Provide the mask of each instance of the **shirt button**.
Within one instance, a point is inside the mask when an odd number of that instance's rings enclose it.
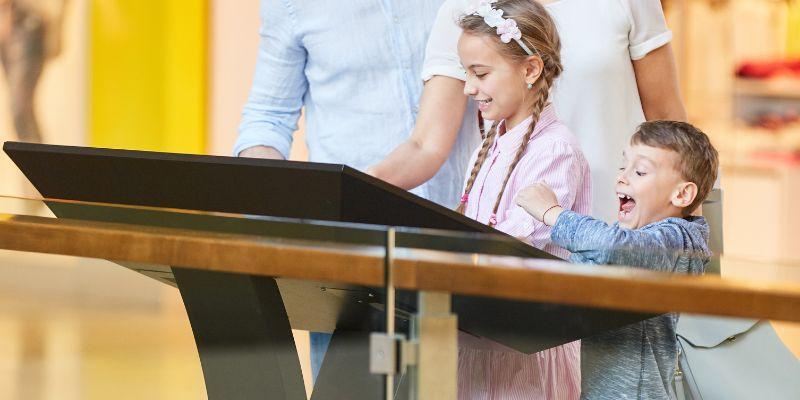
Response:
[[[395,23],[399,23],[400,20],[399,19],[397,16],[394,16],[393,20]]]
[[[418,113],[419,112],[419,108],[418,106],[414,106],[413,108],[412,106],[412,109],[414,113]]]

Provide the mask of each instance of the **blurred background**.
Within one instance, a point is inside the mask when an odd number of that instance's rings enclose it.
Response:
[[[230,155],[242,108],[250,86],[258,42],[258,1],[188,0],[0,0],[0,39],[3,49],[3,73],[0,77],[0,140],[39,140],[46,143],[223,155]],[[721,273],[757,279],[760,265],[781,264],[786,277],[800,281],[800,215],[795,206],[800,203],[800,0],[664,0],[663,5],[673,32],[683,94],[692,122],[711,135],[722,157],[724,256]],[[188,321],[177,290],[105,261],[0,251],[0,399],[205,399],[201,370]],[[37,195],[3,152],[0,156],[0,195],[29,197]],[[800,358],[800,326],[773,323],[785,344]],[[302,124],[291,154],[293,159],[305,159]],[[308,338],[304,332],[295,332],[299,347],[305,348]]]

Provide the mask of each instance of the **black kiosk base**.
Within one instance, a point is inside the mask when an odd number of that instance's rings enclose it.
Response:
[[[184,209],[302,219],[450,230],[454,231],[503,234],[459,214],[345,166],[337,165],[89,148],[6,142],[3,149],[45,198],[128,205]],[[383,395],[383,378],[369,373],[368,333],[382,329],[384,315],[378,308],[358,298],[376,288],[354,290],[344,296],[320,295],[320,285],[256,276],[202,271],[173,266],[160,272],[160,281],[177,284],[185,304],[199,353],[209,399],[305,399],[305,389],[291,329],[335,330],[315,386],[312,399],[378,399]],[[452,306],[461,330],[489,338],[528,354],[611,330],[652,316],[645,314],[454,295]],[[97,207],[48,203],[56,217],[77,217],[109,222],[131,222],[161,226],[208,229],[286,237],[336,237],[334,225],[245,219],[235,224],[218,222],[214,217],[202,214],[177,216],[163,212],[109,207],[100,213]],[[553,257],[524,243],[497,236],[497,241],[479,239],[441,242],[439,249],[544,258]],[[405,313],[414,312],[413,296],[399,294],[398,305]],[[397,398],[405,398],[407,380],[399,379]],[[406,330],[408,321],[398,317],[398,331]],[[337,313],[320,312],[332,303]]]

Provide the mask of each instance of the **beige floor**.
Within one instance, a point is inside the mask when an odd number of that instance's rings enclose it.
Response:
[[[187,319],[177,295],[163,285],[106,261],[47,255],[1,251],[0,259],[0,399],[204,399],[202,375]]]
[[[206,399],[202,373],[190,326],[177,290],[106,261],[39,254],[0,251],[0,399],[18,400],[82,399]],[[307,333],[297,331],[299,346],[307,346]]]

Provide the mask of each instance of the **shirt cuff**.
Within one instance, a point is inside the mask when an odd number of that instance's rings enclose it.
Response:
[[[638,60],[643,58],[652,51],[665,45],[671,41],[673,37],[672,30],[668,30],[644,42],[629,47],[629,49],[631,60]]]
[[[274,148],[283,155],[283,157],[288,160],[291,146],[291,140],[278,133],[270,131],[252,129],[247,131],[242,131],[238,137],[233,150],[233,156],[238,157],[241,152],[249,148],[260,146],[265,146]]]
[[[424,67],[421,75],[424,82],[426,82],[434,76],[445,76],[464,81],[466,81],[466,73],[463,69],[456,67],[440,65],[438,66],[434,66]]]

